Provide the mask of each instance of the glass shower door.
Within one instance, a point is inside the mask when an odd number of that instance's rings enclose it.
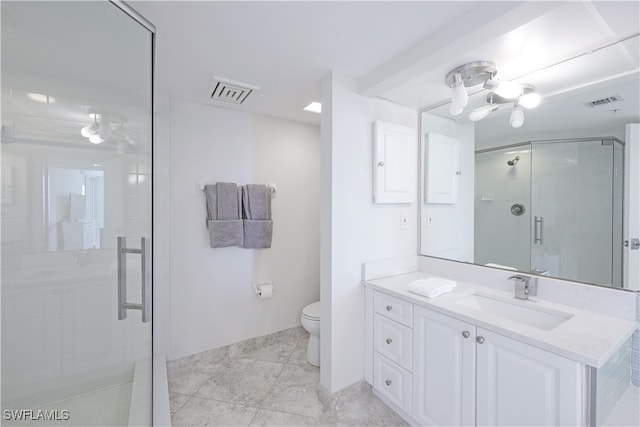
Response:
[[[2,425],[151,425],[151,250],[152,32],[111,2],[2,2],[2,115],[0,193],[1,210],[2,386]]]
[[[613,151],[617,142],[604,140],[578,140],[555,142],[532,142],[532,172],[531,261],[532,271],[573,280],[621,286],[621,257],[616,251],[621,251],[620,236],[616,242],[616,228],[621,234],[622,190],[622,161],[619,150]]]
[[[529,143],[503,149],[494,149],[475,153],[475,173],[474,258],[477,264],[495,264],[523,271],[530,271],[530,238],[529,225],[531,208],[530,201],[531,160]]]

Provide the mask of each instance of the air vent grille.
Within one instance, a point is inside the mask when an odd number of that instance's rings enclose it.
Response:
[[[600,110],[604,110],[608,111],[616,108],[618,103],[620,103],[624,98],[618,94],[612,95],[599,99],[589,102],[587,105],[595,109]]]
[[[259,89],[259,87],[226,79],[215,77],[211,87],[210,98],[214,100],[237,104],[242,104],[252,92]]]

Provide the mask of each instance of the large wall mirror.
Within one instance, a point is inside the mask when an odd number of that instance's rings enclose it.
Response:
[[[449,102],[421,112],[420,253],[424,255],[630,290],[640,290],[637,281],[629,278],[630,269],[640,270],[630,251],[634,251],[631,233],[640,226],[640,214],[632,196],[640,194],[638,175],[640,160],[638,129],[640,121],[640,75],[639,71],[640,41],[637,33],[590,52],[579,52],[513,80],[528,88],[533,88],[543,97],[536,108],[522,108],[482,87],[471,88],[464,113],[453,116]]]

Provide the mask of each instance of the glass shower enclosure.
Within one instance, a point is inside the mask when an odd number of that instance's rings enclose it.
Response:
[[[0,188],[1,192],[1,375],[2,425],[151,425],[151,244],[153,28],[121,2],[1,2],[2,19],[2,115]]]
[[[614,138],[535,141],[476,152],[475,257],[477,263],[499,265],[565,279],[623,287],[623,207],[624,143]]]

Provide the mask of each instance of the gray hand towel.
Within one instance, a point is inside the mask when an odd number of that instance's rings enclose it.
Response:
[[[248,184],[248,185],[243,186],[243,204],[244,218],[252,220],[271,220],[271,193],[269,188],[265,185]]]
[[[241,217],[241,205],[242,195],[241,188],[232,183],[217,183],[213,185],[205,185],[205,193],[207,213],[207,227],[209,228],[210,240],[210,246],[213,248],[233,246],[242,246],[243,242],[243,225]]]
[[[229,220],[240,219],[238,214],[239,210],[238,190],[236,184],[232,183],[216,183],[217,193],[217,220]]]
[[[207,212],[207,221],[216,220],[218,219],[217,214],[217,187],[214,183],[214,185],[205,185],[204,192],[205,190],[205,197]]]
[[[273,220],[245,220],[243,221],[244,237],[243,248],[270,248],[271,246],[273,227]]]
[[[227,247],[232,246],[242,246],[243,242],[243,221],[238,219],[239,220],[216,220],[208,221],[208,225],[210,236],[210,244],[211,248]]]

